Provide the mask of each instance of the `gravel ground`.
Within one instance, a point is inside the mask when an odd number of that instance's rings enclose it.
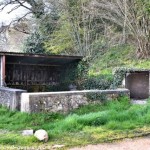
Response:
[[[150,150],[150,137],[143,137],[145,138],[130,139],[126,139],[122,141],[118,142],[111,143],[107,143],[95,145],[89,145],[84,147],[78,148],[73,148],[69,150]]]

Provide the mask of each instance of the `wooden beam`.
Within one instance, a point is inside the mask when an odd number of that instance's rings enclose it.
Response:
[[[6,55],[4,56],[16,56],[31,57],[38,57],[36,58],[40,57],[39,58],[45,57],[43,58],[47,58],[62,59],[67,59],[76,60],[80,60],[84,57],[82,56],[76,56],[62,55],[53,55],[39,54],[25,53],[10,52],[0,52],[1,57],[2,56]]]
[[[6,66],[7,64],[10,65],[17,65],[24,66],[22,65],[29,66],[51,66],[54,67],[52,66],[60,67],[62,65],[57,65],[43,64],[37,64],[23,63],[16,63],[10,62],[6,62]]]

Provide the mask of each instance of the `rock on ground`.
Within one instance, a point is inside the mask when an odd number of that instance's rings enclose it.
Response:
[[[22,133],[23,136],[29,136],[33,135],[33,130],[23,130]]]
[[[48,134],[45,130],[41,129],[39,130],[37,130],[34,134],[34,135],[38,140],[46,142],[48,141]]]

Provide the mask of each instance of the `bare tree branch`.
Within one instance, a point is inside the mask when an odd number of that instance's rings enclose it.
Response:
[[[4,26],[2,25],[0,29],[0,33],[3,33],[7,31],[5,30],[8,30],[11,26],[12,25],[13,25],[15,30],[22,32],[26,34],[30,34],[31,33],[24,30],[17,28],[14,24],[19,22],[24,19],[27,15],[31,14],[31,12],[29,12],[27,13],[21,17],[17,19],[13,20],[8,24],[10,25]]]
[[[1,8],[0,7],[0,11],[3,11],[5,7],[9,6],[7,5],[15,4],[15,0],[13,1],[12,1],[5,3],[0,4]]]
[[[18,22],[25,18],[27,15],[31,14],[31,12],[29,12],[27,13],[21,17],[10,22],[9,27],[13,24],[13,23]]]
[[[20,2],[20,0],[14,0],[20,4],[20,6],[21,6],[31,11],[31,12],[34,11],[30,8],[24,5],[23,4],[27,1]]]
[[[139,53],[140,51],[142,55],[141,57],[149,57],[150,53],[150,20],[149,16],[148,11],[146,13],[146,6],[148,3],[148,1],[128,0],[112,0],[108,1],[100,0],[95,0],[94,3],[92,3],[94,7],[97,11],[100,17],[103,18],[104,18],[116,24],[118,24],[122,27],[124,39],[125,39],[125,35],[130,34],[134,38],[136,42],[134,43],[137,47]]]

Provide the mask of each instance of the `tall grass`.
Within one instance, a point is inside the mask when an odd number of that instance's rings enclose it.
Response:
[[[51,139],[56,139],[62,137],[67,134],[85,132],[87,127],[95,127],[90,129],[91,131],[90,132],[95,129],[100,127],[101,128],[108,131],[111,130],[116,130],[128,131],[145,126],[150,124],[150,103],[141,106],[139,105],[131,105],[128,98],[124,97],[117,100],[111,101],[106,103],[102,105],[98,104],[94,104],[86,106],[84,106],[80,108],[75,110],[68,114],[48,113],[44,114],[40,113],[41,114],[30,114],[17,112],[13,111],[13,112],[8,110],[8,109],[1,107],[0,110],[0,129],[4,129],[10,131],[19,131],[25,129],[38,129],[42,128],[48,131],[49,135]],[[9,143],[9,138],[5,137],[0,139],[0,143]],[[18,136],[16,136],[16,143],[18,143],[21,139],[19,140]],[[31,141],[35,141],[32,138]],[[15,142],[10,140],[10,144],[11,142]],[[29,141],[28,139],[25,141]]]

